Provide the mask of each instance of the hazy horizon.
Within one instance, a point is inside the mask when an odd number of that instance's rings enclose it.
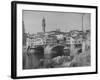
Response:
[[[23,19],[25,28],[25,32],[27,33],[31,33],[32,35],[32,33],[43,32],[42,27],[42,21],[43,17],[45,18],[46,26],[46,32],[49,31],[53,31],[57,29],[59,29],[64,32],[67,32],[71,30],[82,30],[82,15],[84,14],[80,13],[75,13],[65,12],[67,13],[63,12],[54,12],[40,11],[36,11],[32,10],[34,11],[23,10]],[[90,29],[90,13],[85,13],[83,19],[83,26],[84,30],[89,29]]]

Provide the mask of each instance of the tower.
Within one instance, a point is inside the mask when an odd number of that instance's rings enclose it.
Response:
[[[23,45],[26,45],[26,35],[25,30],[24,21],[22,21],[22,25],[23,33]]]
[[[43,32],[45,32],[46,22],[45,23],[45,18],[43,16],[42,22],[42,26]]]

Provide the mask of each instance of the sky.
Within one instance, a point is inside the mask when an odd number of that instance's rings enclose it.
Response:
[[[64,32],[67,32],[71,30],[82,30],[82,15],[83,15],[82,13],[78,13],[64,12],[57,12],[45,11],[41,11],[27,10],[23,10],[23,19],[25,28],[25,32],[27,33],[29,32],[30,34],[39,32],[43,32],[42,25],[42,19],[45,18],[46,26],[46,32],[51,31],[55,31],[53,30],[59,29]],[[90,29],[90,15],[89,13],[85,13],[83,17],[83,28],[84,30],[89,29]]]

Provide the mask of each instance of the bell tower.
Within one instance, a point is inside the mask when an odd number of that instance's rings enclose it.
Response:
[[[45,23],[45,18],[43,16],[42,22],[42,26],[43,32],[45,32],[46,22]]]

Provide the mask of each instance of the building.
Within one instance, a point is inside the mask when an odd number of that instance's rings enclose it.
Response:
[[[57,40],[56,36],[49,35],[46,39],[45,41],[46,45],[53,45],[57,44]]]

